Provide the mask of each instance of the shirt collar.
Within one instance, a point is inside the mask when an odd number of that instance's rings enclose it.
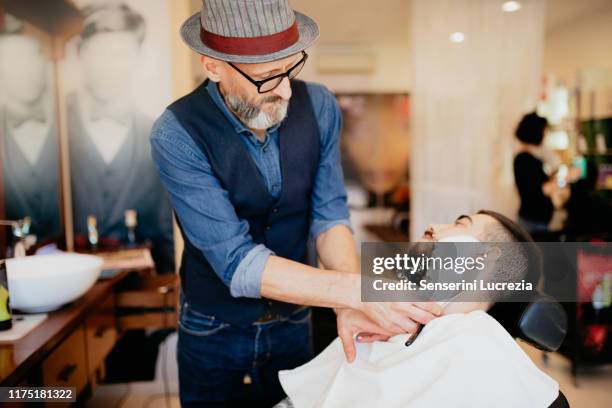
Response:
[[[254,132],[244,125],[230,110],[226,104],[225,101],[218,88],[218,83],[209,80],[206,87],[207,91],[216,105],[223,113],[230,122],[234,128],[237,133],[241,134],[246,132],[250,136],[256,138]],[[280,125],[281,124],[277,124],[272,127],[266,130],[266,134],[269,134],[277,130]]]

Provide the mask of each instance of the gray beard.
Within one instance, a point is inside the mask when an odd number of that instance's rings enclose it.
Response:
[[[234,95],[228,95],[225,99],[227,104],[236,116],[248,127],[252,129],[265,130],[281,122],[286,116],[288,108],[288,101],[282,100],[274,104],[270,115],[261,110],[261,106],[270,99],[276,100],[278,97],[270,97],[263,100],[257,105],[251,103]]]

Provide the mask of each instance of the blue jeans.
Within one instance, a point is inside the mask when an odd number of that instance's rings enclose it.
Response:
[[[294,368],[312,359],[311,309],[301,310],[286,318],[263,323],[255,323],[247,328],[238,327],[195,311],[184,301],[180,310],[177,352],[179,375],[180,398],[182,407],[224,407],[228,406],[271,407],[285,396],[278,379],[278,370]],[[250,385],[244,385],[244,377],[248,374],[252,381]]]

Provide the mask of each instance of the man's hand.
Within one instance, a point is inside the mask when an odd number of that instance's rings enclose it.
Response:
[[[353,336],[357,333],[357,341],[369,342],[378,341],[385,341],[391,336],[402,333],[402,331],[396,332],[389,331],[379,326],[361,312],[353,309],[339,309],[337,312],[337,324],[338,334],[341,340],[344,351],[348,362],[354,361],[356,352]],[[363,335],[363,340],[359,338]]]
[[[417,329],[417,322],[425,324],[442,313],[442,309],[436,302],[361,302],[361,274],[331,270],[319,269],[283,258],[271,255],[268,259],[262,276],[261,287],[261,296],[270,299],[303,305],[337,308],[348,308],[360,311],[376,324],[390,333],[413,332]]]
[[[358,309],[362,312],[375,323],[388,332],[395,333],[413,333],[418,328],[418,323],[425,324],[442,314],[443,309],[437,302],[361,302]]]

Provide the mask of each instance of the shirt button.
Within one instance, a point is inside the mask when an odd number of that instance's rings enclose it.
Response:
[[[272,212],[275,213],[279,212],[278,211],[278,208],[273,208]]]
[[[271,229],[271,226],[269,225],[268,224],[265,228],[267,231]]]
[[[268,151],[268,147],[266,146],[264,147],[262,148],[264,149],[262,149],[264,153],[267,153]]]

